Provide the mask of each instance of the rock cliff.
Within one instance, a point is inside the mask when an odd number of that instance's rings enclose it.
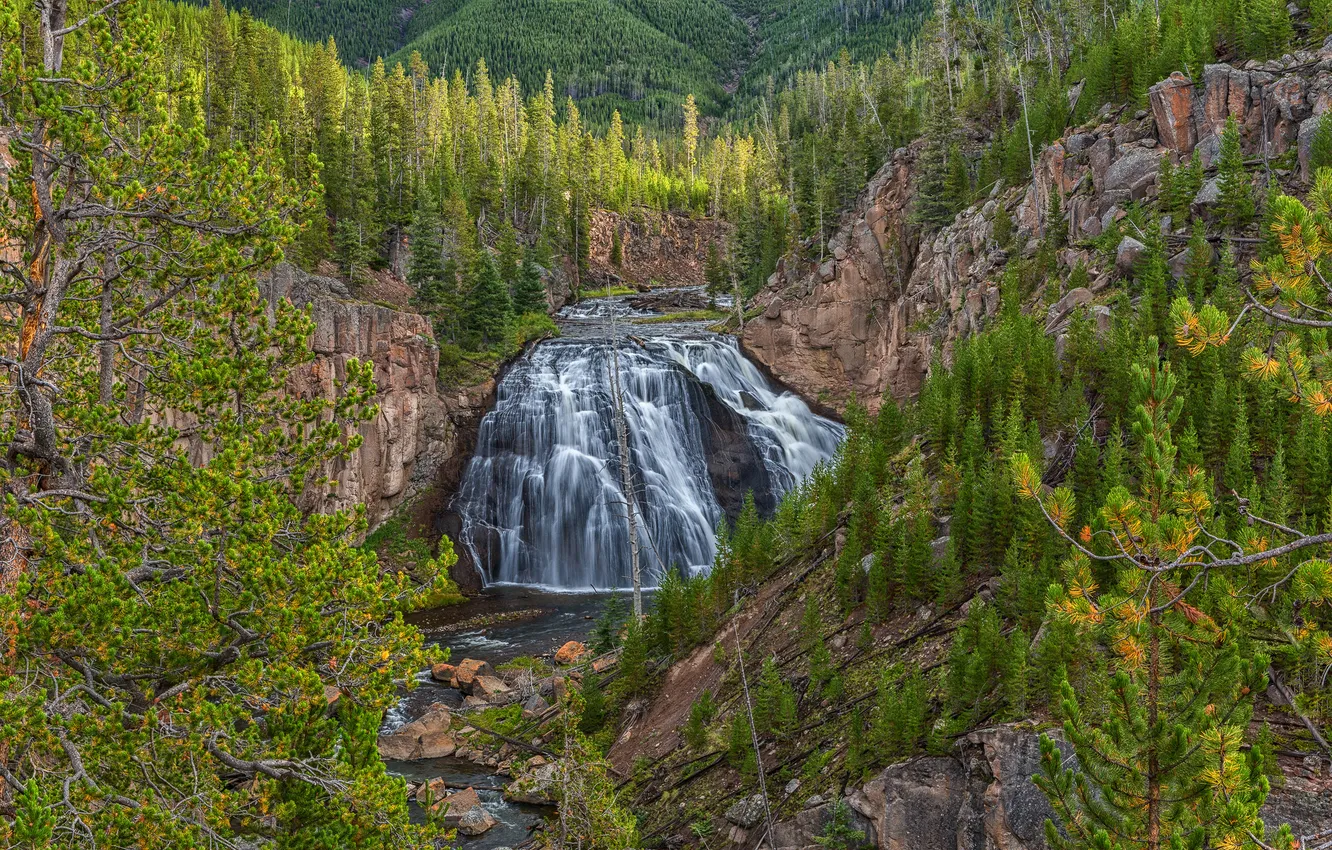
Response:
[[[1044,149],[1037,159],[1034,180],[999,191],[958,214],[954,222],[928,237],[912,222],[913,174],[920,144],[897,150],[873,178],[820,255],[816,246],[785,257],[751,305],[762,313],[747,323],[742,339],[747,351],[793,389],[842,409],[853,394],[874,410],[885,393],[902,400],[918,393],[935,355],[947,360],[956,340],[982,327],[999,309],[998,279],[1011,254],[1029,256],[1036,251],[1051,193],[1059,192],[1071,243],[1097,236],[1129,203],[1154,197],[1160,157],[1183,161],[1196,149],[1208,169],[1219,153],[1219,137],[1229,115],[1239,123],[1245,152],[1270,162],[1278,179],[1308,180],[1309,155],[1318,120],[1332,102],[1332,38],[1317,52],[1302,51],[1272,62],[1206,66],[1199,82],[1177,73],[1150,89],[1151,111],[1102,110],[1093,119]],[[1111,279],[1113,269],[1101,270],[1088,252],[1070,248],[1059,255],[1061,266],[1087,265],[1092,285],[1073,301],[1087,304]],[[1010,245],[999,246],[994,237],[994,220],[1001,205],[1015,223],[1015,236]],[[1051,330],[1070,305],[1056,302],[1065,294],[1040,291],[1035,301],[1053,304]],[[1207,206],[1206,188],[1196,203]]]
[[[336,462],[326,474],[337,483],[312,496],[308,508],[323,511],[352,508],[365,503],[372,527],[417,490],[432,483],[439,467],[458,451],[458,435],[449,415],[449,406],[437,388],[438,350],[428,318],[377,304],[350,300],[345,286],[335,279],[307,274],[288,264],[279,265],[260,287],[271,305],[284,298],[310,310],[316,326],[312,341],[315,358],[288,381],[292,391],[331,399],[346,376],[347,362],[353,358],[373,362],[379,412],[361,426],[362,445],[347,460]]]
[[[639,212],[632,216],[622,216],[611,211],[597,210],[592,213],[590,237],[590,263],[594,286],[623,283],[639,286],[692,286],[705,284],[705,268],[709,244],[723,244],[729,225],[718,221],[698,219],[670,213]],[[621,255],[619,264],[612,261],[612,246],[615,232],[619,235]]]

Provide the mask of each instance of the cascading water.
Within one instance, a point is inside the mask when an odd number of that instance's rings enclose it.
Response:
[[[641,561],[648,586],[670,565],[694,571],[711,566],[715,549],[714,532],[724,513],[735,513],[745,492],[752,489],[761,507],[767,507],[837,449],[843,428],[813,413],[797,396],[776,390],[728,337],[696,331],[657,329],[658,337],[644,340],[599,336],[543,342],[516,362],[499,382],[495,408],[482,420],[476,447],[454,505],[462,521],[461,540],[489,582],[529,584],[564,590],[606,589],[630,585],[630,548],[611,393],[612,344],[618,348],[635,504],[640,523]],[[619,312],[611,307],[592,315]]]

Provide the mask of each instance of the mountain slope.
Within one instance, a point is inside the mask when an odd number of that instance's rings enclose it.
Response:
[[[378,57],[405,62],[415,50],[437,71],[460,69],[467,75],[483,57],[495,77],[516,76],[529,91],[540,86],[548,69],[552,72],[558,89],[579,100],[589,119],[603,121],[615,107],[631,120],[675,119],[678,105],[688,93],[694,94],[704,114],[723,114],[737,91],[743,99],[765,92],[769,76],[781,83],[798,71],[820,65],[847,49],[854,58],[871,58],[914,35],[930,6],[920,0],[866,0],[855,4],[808,0],[782,4],[773,0],[407,0],[395,5],[365,0],[332,0],[314,5],[280,0],[235,0],[230,4],[302,39],[319,40],[334,36],[344,62],[363,67]]]

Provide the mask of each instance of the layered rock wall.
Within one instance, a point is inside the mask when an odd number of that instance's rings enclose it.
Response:
[[[315,358],[287,381],[293,393],[333,400],[347,373],[347,363],[354,358],[374,364],[377,414],[360,426],[362,444],[348,459],[336,461],[325,473],[336,483],[310,496],[309,508],[321,511],[348,509],[365,503],[371,525],[377,524],[414,491],[433,482],[438,467],[456,452],[457,433],[448,416],[448,406],[437,390],[438,350],[429,320],[417,314],[348,299],[341,281],[307,274],[287,264],[281,264],[260,287],[272,306],[285,297],[298,307],[309,307],[316,327],[311,343]]]

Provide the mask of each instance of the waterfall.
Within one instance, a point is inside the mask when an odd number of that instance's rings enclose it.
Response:
[[[496,407],[481,422],[476,447],[454,504],[462,520],[461,539],[489,582],[520,583],[566,590],[621,588],[630,584],[628,534],[609,382],[611,341],[603,339],[556,339],[537,346],[513,364],[498,384]],[[664,568],[707,569],[715,552],[714,531],[725,512],[735,513],[746,490],[753,490],[761,507],[767,507],[834,452],[842,436],[842,427],[814,414],[798,397],[775,389],[727,336],[697,334],[618,343],[637,512],[642,519],[644,584],[653,586]]]

